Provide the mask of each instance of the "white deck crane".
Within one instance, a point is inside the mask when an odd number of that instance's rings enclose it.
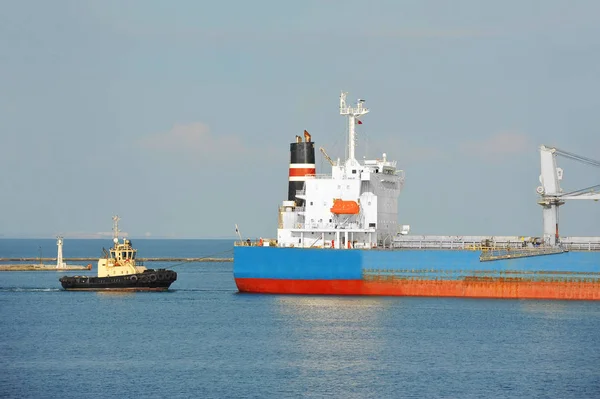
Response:
[[[320,147],[319,149],[320,151],[328,162],[329,162],[331,166],[336,166],[336,165],[335,161],[332,160],[327,153],[323,147]]]
[[[565,200],[580,199],[600,200],[600,184],[586,188],[566,193],[564,193],[560,186],[560,182],[563,176],[563,170],[556,165],[556,156],[558,155],[593,166],[600,167],[600,161],[598,161],[561,150],[555,147],[550,147],[542,145],[540,148],[541,164],[540,186],[536,190],[540,197],[538,203],[543,207],[543,224],[544,244],[554,246],[559,243],[558,215],[559,207],[565,203]]]

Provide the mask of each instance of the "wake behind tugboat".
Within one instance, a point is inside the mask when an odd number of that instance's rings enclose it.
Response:
[[[177,273],[171,270],[161,269],[147,269],[143,265],[136,263],[136,256],[137,250],[133,248],[130,240],[124,238],[121,244],[118,237],[118,216],[113,216],[114,245],[108,252],[103,248],[104,256],[98,260],[98,276],[64,276],[59,279],[64,290],[94,291],[117,290],[140,291],[163,291],[168,290],[170,286],[177,278]]]

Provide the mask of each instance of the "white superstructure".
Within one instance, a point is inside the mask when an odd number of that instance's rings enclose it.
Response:
[[[397,200],[404,183],[404,171],[396,169],[396,161],[389,161],[385,153],[378,159],[358,161],[355,157],[356,145],[356,125],[361,123],[359,118],[368,113],[370,109],[364,108],[364,100],[359,100],[355,106],[347,106],[346,101],[346,93],[341,93],[340,100],[340,114],[347,117],[348,125],[348,150],[347,159],[342,162],[333,162],[326,156],[332,168],[330,175],[316,175],[314,179],[307,179],[302,190],[295,197],[304,200],[304,206],[297,206],[296,201],[285,200],[280,208],[277,245],[285,247],[356,248],[372,248],[378,245],[389,245],[398,231],[397,220]]]
[[[567,250],[600,250],[600,237],[559,237],[558,209],[566,200],[581,199],[600,200],[600,185],[565,193],[560,186],[564,171],[556,165],[556,156],[560,155],[591,166],[600,167],[600,162],[552,147],[540,146],[541,169],[538,204],[543,208],[543,237],[506,236],[408,236],[409,226],[397,224],[398,204],[397,200],[404,184],[404,171],[396,169],[396,161],[390,161],[384,152],[380,158],[360,161],[356,160],[356,126],[362,124],[360,118],[370,112],[364,105],[364,100],[358,100],[355,106],[349,106],[346,102],[346,93],[342,92],[340,98],[339,113],[347,118],[347,158],[343,161],[331,159],[323,147],[318,148],[331,167],[331,175],[314,174],[314,164],[290,162],[290,182],[304,181],[290,188],[291,193],[279,208],[279,222],[276,242],[265,242],[264,245],[276,245],[282,247],[321,248],[334,248],[338,249],[383,247],[390,248],[435,249],[471,249],[478,250],[484,247],[560,247]],[[292,145],[292,159],[312,159],[305,153],[295,153]],[[306,151],[313,146],[306,145],[297,151]],[[305,131],[306,142],[310,143],[310,135]],[[301,142],[301,137],[297,135],[297,143]]]
[[[103,248],[105,256],[98,260],[98,277],[106,277],[128,275],[142,273],[147,269],[143,266],[136,264],[136,258],[137,250],[133,248],[130,239],[124,238],[122,244],[119,240],[119,234],[118,221],[121,219],[117,216],[113,216],[113,246],[108,252]]]

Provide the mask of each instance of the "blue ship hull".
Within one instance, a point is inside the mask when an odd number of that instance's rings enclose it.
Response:
[[[462,250],[382,250],[378,249],[364,250],[307,249],[271,247],[252,247],[236,246],[234,252],[234,277],[239,290],[245,292],[304,294],[436,296],[515,298],[582,299],[600,299],[600,251],[569,252],[529,257],[480,262],[480,251]]]

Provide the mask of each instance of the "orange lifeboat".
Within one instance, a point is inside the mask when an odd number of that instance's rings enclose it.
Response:
[[[334,199],[334,203],[330,211],[335,214],[359,214],[359,206],[356,201],[348,200],[349,201],[338,199]]]

